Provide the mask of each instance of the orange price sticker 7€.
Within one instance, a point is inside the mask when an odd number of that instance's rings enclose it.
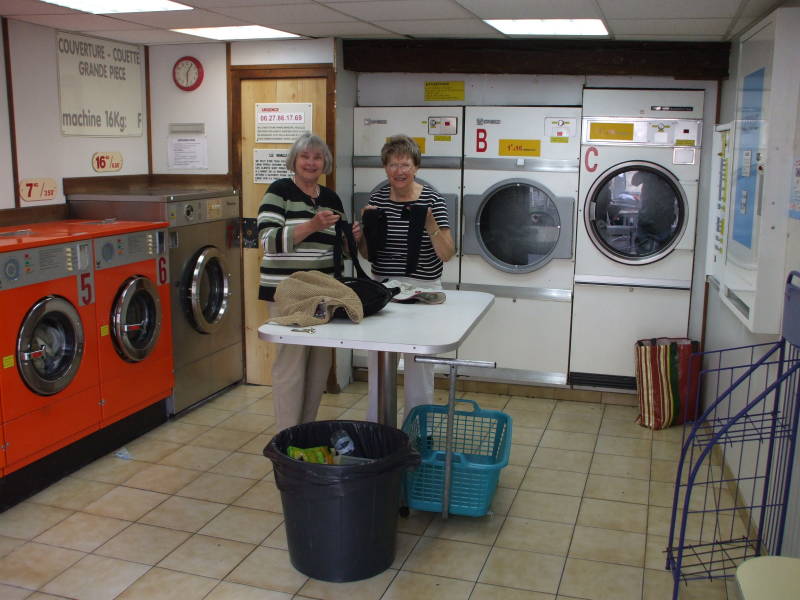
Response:
[[[23,201],[31,202],[55,199],[56,185],[55,179],[50,178],[34,178],[30,179],[20,180],[18,193]]]

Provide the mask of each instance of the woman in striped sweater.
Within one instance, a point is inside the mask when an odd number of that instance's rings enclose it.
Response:
[[[415,176],[421,164],[421,154],[417,143],[406,135],[396,135],[389,138],[382,148],[381,158],[389,183],[372,193],[366,210],[383,209],[387,222],[387,235],[383,248],[377,251],[372,266],[372,275],[377,279],[390,279],[429,289],[442,289],[441,278],[443,263],[451,259],[455,252],[445,201],[435,190],[416,181]],[[433,403],[433,365],[414,362],[414,354],[404,354],[405,415],[416,405]],[[369,404],[367,420],[377,421],[377,381],[373,381],[373,374],[377,372],[377,358],[373,352],[369,355]],[[361,242],[360,247],[361,254],[366,257],[366,242]],[[414,248],[410,246],[410,240],[419,239]],[[421,228],[415,235],[410,235],[410,230]]]
[[[280,282],[296,271],[313,270],[333,274],[333,250],[335,239],[335,223],[344,216],[342,202],[334,191],[318,184],[318,178],[332,171],[333,156],[324,141],[309,132],[300,136],[290,149],[286,161],[287,168],[294,173],[293,177],[276,180],[268,188],[262,200],[257,219],[259,239],[264,252],[260,268],[259,298],[270,302],[270,316],[276,316],[273,304],[275,289]],[[272,371],[272,392],[278,431],[302,423],[313,421],[316,417],[332,361],[332,351],[328,348],[278,344]],[[352,229],[357,242],[361,237],[361,228],[355,223]]]

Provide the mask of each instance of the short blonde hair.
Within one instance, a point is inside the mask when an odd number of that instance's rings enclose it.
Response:
[[[331,152],[326,143],[319,137],[310,132],[305,132],[299,137],[295,141],[290,149],[285,162],[287,168],[294,173],[295,169],[295,164],[298,154],[310,150],[318,150],[322,152],[324,160],[323,173],[327,174],[331,173],[333,166],[333,160]]]
[[[381,157],[382,165],[386,166],[392,156],[408,156],[412,159],[414,166],[418,168],[421,163],[421,155],[418,144],[408,136],[400,134],[389,137],[381,150]]]

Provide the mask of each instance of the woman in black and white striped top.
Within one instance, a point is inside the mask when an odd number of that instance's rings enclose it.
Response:
[[[387,236],[383,248],[375,253],[375,259],[372,263],[372,275],[377,279],[391,279],[430,289],[441,289],[441,278],[443,263],[451,259],[455,252],[445,201],[435,190],[416,181],[415,176],[422,162],[418,145],[409,136],[397,135],[389,138],[382,148],[381,158],[389,183],[373,193],[365,210],[383,209],[387,219]],[[413,354],[404,354],[404,383],[406,416],[414,406],[433,402],[433,368],[431,364],[415,363]],[[369,365],[370,382],[368,420],[377,421],[377,387],[371,376],[378,370]],[[409,235],[409,229],[417,225],[423,225],[417,248],[409,248],[409,240],[418,238]],[[363,236],[360,245],[361,255],[367,256],[365,240]],[[417,258],[409,262],[409,253]],[[370,360],[375,360],[374,353],[370,353]],[[424,220],[416,217],[424,213]]]

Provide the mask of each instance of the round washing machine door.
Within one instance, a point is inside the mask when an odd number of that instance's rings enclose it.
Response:
[[[513,273],[526,273],[540,268],[547,264],[558,246],[562,225],[557,204],[548,192],[532,183],[513,182],[499,186],[488,193],[478,208],[475,223],[478,242],[484,258],[500,270]]]
[[[687,199],[682,187],[674,175],[659,165],[647,162],[632,161],[619,164],[606,171],[594,182],[587,195],[584,213],[584,221],[587,233],[598,250],[616,262],[634,265],[649,264],[662,259],[674,249],[679,242],[686,228],[688,211]]]
[[[121,359],[130,362],[139,362],[150,354],[158,340],[161,327],[162,313],[157,289],[151,280],[143,276],[134,276],[125,281],[119,290],[113,304],[110,319],[114,346]]]
[[[190,262],[187,270],[188,280],[186,287],[186,309],[196,330],[202,333],[212,333],[220,326],[228,311],[230,304],[231,288],[230,275],[221,252],[216,247],[208,246],[200,250]]]
[[[65,299],[57,296],[48,296],[39,300],[25,316],[18,335],[16,352],[19,372],[26,385],[35,393],[46,396],[55,394],[65,389],[72,381],[78,372],[84,352],[84,332],[79,313],[73,305]]]

